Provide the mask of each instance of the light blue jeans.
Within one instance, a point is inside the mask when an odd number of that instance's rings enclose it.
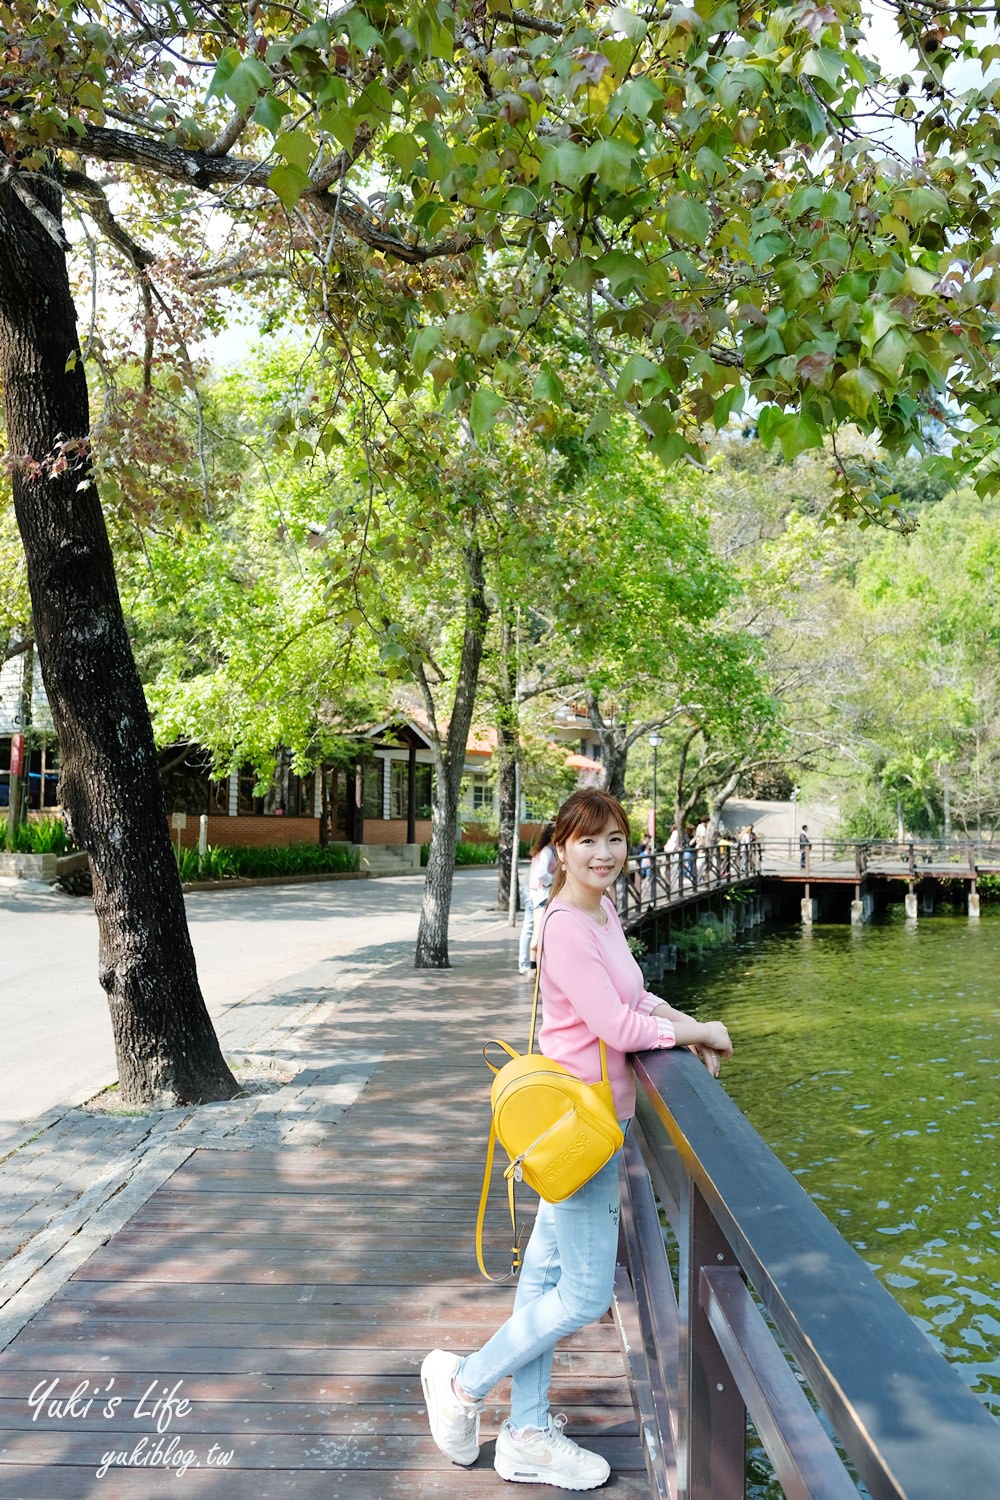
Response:
[[[455,1377],[468,1396],[484,1398],[504,1376],[512,1375],[510,1424],[516,1429],[547,1427],[549,1420],[548,1394],[554,1346],[562,1338],[602,1317],[610,1305],[616,1266],[620,1209],[619,1152],[599,1172],[570,1198],[557,1205],[541,1201],[523,1261],[512,1314],[487,1343],[464,1360]]]
[[[519,955],[519,969],[525,969],[529,967],[531,941],[541,913],[548,899],[547,895],[540,900],[535,900],[529,895],[525,908],[520,938]]]

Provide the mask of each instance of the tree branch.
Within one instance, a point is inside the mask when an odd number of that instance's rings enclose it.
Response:
[[[62,184],[70,194],[83,199],[86,203],[90,216],[109,241],[123,253],[136,270],[143,271],[155,262],[156,256],[133,239],[115,219],[102,187],[82,172],[74,169],[64,169],[61,175]]]
[[[273,165],[268,161],[212,155],[205,149],[191,150],[143,135],[91,126],[82,138],[67,137],[59,144],[93,159],[130,165],[205,191],[221,187],[267,189]],[[360,199],[356,207],[344,201],[344,193],[333,195],[315,182],[302,196],[302,201],[331,216],[339,212],[340,222],[356,240],[406,264],[421,265],[433,259],[464,254],[479,242],[469,234],[458,234],[435,244],[409,243],[384,230],[366,213]]]

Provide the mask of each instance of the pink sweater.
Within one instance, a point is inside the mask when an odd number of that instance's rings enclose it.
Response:
[[[558,898],[550,903],[544,920],[540,985],[543,1018],[538,1040],[541,1052],[589,1083],[601,1080],[599,1037],[606,1043],[609,1076],[619,1119],[631,1118],[635,1111],[635,1081],[627,1053],[676,1045],[673,1024],[667,1019],[650,1015],[661,999],[645,990],[641,970],[630,951],[616,909],[607,895],[601,903],[608,920],[604,927],[578,908]]]

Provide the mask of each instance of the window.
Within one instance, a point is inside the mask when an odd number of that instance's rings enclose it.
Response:
[[[472,781],[472,806],[474,815],[486,813],[491,814],[493,810],[493,794],[491,786],[485,781],[477,778]]]
[[[390,816],[394,819],[406,820],[407,814],[408,762],[394,759],[390,764]],[[429,818],[431,813],[433,766],[418,762],[415,766],[415,817],[419,819]]]
[[[238,813],[242,815],[248,815],[260,813],[263,805],[263,799],[254,796],[254,789],[257,784],[257,775],[252,767],[245,765],[240,768],[238,776]]]
[[[363,779],[362,811],[365,818],[382,819],[383,815],[383,761],[375,760],[363,769]]]
[[[429,764],[417,763],[415,770],[415,814],[418,819],[429,819],[432,814],[433,788],[433,767]]]
[[[393,759],[390,764],[390,818],[406,820],[407,814],[408,765],[406,761]]]

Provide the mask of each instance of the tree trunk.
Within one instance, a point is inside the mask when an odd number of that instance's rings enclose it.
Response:
[[[607,723],[601,713],[596,695],[588,692],[586,700],[589,718],[600,739],[602,765],[604,769],[604,786],[609,793],[620,800],[625,797],[625,778],[627,766],[628,742],[625,726],[620,723]]]
[[[516,727],[512,730],[506,710],[502,710],[497,722],[498,734],[498,793],[499,807],[497,908],[504,912],[510,911],[512,886],[516,886],[520,832],[517,803],[518,799],[517,774],[518,742]],[[516,897],[513,912],[519,910],[519,901]]]
[[[517,665],[513,632],[509,620],[505,620],[501,633],[501,649],[499,667],[499,701],[496,719],[498,740],[497,749],[499,820],[498,845],[498,883],[497,904],[499,911],[511,911],[512,882],[515,886],[519,846],[519,825],[517,760],[519,752],[517,693]],[[513,911],[518,909],[516,896]]]
[[[465,629],[453,705],[446,737],[438,749],[432,815],[432,835],[415,956],[416,968],[449,968],[448,928],[455,864],[458,803],[477,688],[488,614],[481,547],[473,540],[465,550],[466,580]],[[425,694],[430,694],[424,680]]]
[[[90,855],[100,944],[100,981],[108,995],[123,1103],[139,1107],[230,1098],[239,1088],[224,1062],[198,983],[176,863],[171,846],[151,724],[125,627],[99,497],[90,476],[88,396],[64,249],[55,239],[62,199],[54,182],[34,173],[26,180],[35,207],[14,192],[10,178],[0,184],[0,381],[4,391],[15,513],[24,547],[41,668],[62,755],[61,795],[73,836]]]

